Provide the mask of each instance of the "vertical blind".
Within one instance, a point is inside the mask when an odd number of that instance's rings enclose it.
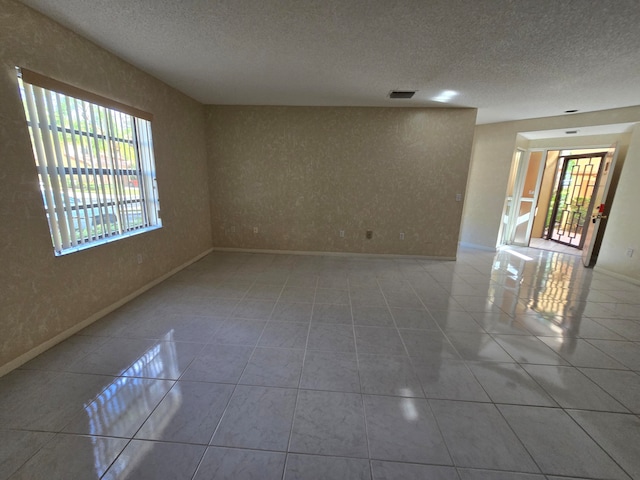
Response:
[[[38,84],[57,83],[48,79],[42,83],[38,74],[22,71],[20,86],[45,208],[56,254],[66,253],[82,247],[120,237],[126,234],[160,225],[150,120],[117,109],[63,93],[64,87],[51,89]],[[77,94],[77,89],[70,87]]]

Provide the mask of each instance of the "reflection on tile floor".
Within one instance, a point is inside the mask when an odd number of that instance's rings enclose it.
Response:
[[[530,240],[529,247],[533,248],[546,250],[561,253],[565,253],[571,255],[581,255],[582,251],[574,246],[556,242],[552,240],[549,240],[541,238],[531,238]]]
[[[526,248],[512,248],[493,253],[461,249],[456,262],[417,259],[213,253],[0,380],[0,479],[320,479],[625,479],[640,477],[640,287],[583,268],[577,256]]]

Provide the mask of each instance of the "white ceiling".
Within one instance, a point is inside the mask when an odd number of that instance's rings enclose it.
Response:
[[[520,132],[520,135],[529,140],[552,139],[571,137],[575,137],[613,134],[630,133],[635,123],[618,123],[620,124],[599,125],[575,127],[571,127],[560,129],[544,130],[524,132]]]
[[[478,108],[478,124],[559,115],[572,108],[585,112],[640,104],[640,0],[108,0],[21,0],[31,6],[204,104],[375,106],[454,106]],[[387,98],[391,89],[414,89],[418,92],[412,100],[394,100]],[[458,92],[447,104],[432,100],[446,90]]]

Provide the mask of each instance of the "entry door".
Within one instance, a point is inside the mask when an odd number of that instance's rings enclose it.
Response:
[[[585,232],[589,229],[590,213],[595,202],[595,196],[604,165],[605,152],[593,154],[571,155],[561,157],[563,164],[562,172],[560,176],[549,228],[548,238],[556,242],[582,249],[585,241]]]
[[[586,231],[585,236],[582,255],[583,262],[586,267],[592,267],[595,263],[598,251],[594,248],[597,242],[598,232],[602,226],[602,222],[607,220],[610,205],[605,205],[605,203],[613,175],[618,151],[617,144],[614,144],[605,156],[597,186],[593,196],[592,210],[590,218],[588,219],[589,227]]]

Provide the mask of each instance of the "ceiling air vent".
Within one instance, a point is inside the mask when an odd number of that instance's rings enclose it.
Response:
[[[393,99],[409,99],[413,97],[416,92],[417,91],[409,90],[394,90],[390,92],[389,97]]]

